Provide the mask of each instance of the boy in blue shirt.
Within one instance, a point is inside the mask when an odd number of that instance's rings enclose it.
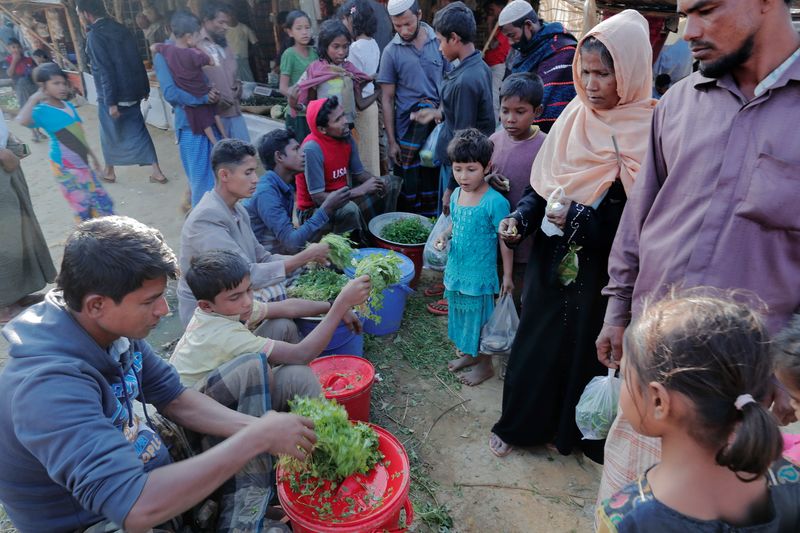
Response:
[[[292,221],[293,210],[295,203],[295,175],[304,171],[304,156],[291,129],[278,129],[261,136],[257,143],[259,157],[267,172],[261,177],[254,195],[243,203],[250,216],[251,226],[256,237],[265,248],[272,253],[287,255],[294,255],[302,250],[307,242],[316,241],[321,237],[333,213],[349,201],[349,188],[345,187],[329,194],[318,210],[299,227],[295,227]]]

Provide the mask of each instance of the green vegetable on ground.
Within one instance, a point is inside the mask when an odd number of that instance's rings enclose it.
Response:
[[[366,303],[359,306],[358,311],[364,318],[369,319],[376,323],[380,323],[381,319],[375,312],[383,308],[383,290],[401,281],[402,273],[400,267],[402,260],[396,253],[391,252],[386,254],[380,253],[369,254],[358,261],[353,260],[356,278],[365,275],[369,276],[371,285],[369,297]]]
[[[425,244],[431,231],[430,227],[425,225],[418,217],[409,217],[396,220],[385,225],[381,231],[380,237],[391,242],[402,244]]]
[[[324,268],[311,268],[298,277],[296,281],[287,289],[288,296],[294,298],[298,298],[316,301],[330,301],[336,298],[348,280],[347,277],[332,270]]]
[[[302,474],[302,480],[313,478],[339,483],[349,476],[357,473],[366,474],[384,457],[378,449],[378,434],[368,425],[359,421],[354,424],[349,421],[346,409],[334,401],[321,398],[306,398],[296,397],[289,402],[292,413],[309,418],[313,421],[317,440],[312,453],[304,462],[286,455],[280,458],[280,464],[287,472]]]
[[[349,239],[349,233],[342,235],[331,233],[324,236],[320,241],[329,245],[330,249],[329,257],[332,264],[337,268],[342,270],[350,264],[352,254],[355,243]]]

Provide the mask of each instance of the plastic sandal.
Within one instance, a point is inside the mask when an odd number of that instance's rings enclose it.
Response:
[[[427,305],[427,309],[431,314],[437,315],[444,316],[448,314],[448,302],[446,299],[442,299],[435,302],[432,302]]]

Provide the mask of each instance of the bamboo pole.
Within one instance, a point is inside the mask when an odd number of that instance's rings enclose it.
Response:
[[[54,47],[44,40],[40,40],[41,43],[52,52],[52,53],[63,61],[65,65],[74,70],[77,70],[77,67],[55,47]],[[15,23],[35,33],[35,29],[32,28],[3,5],[0,3],[0,11],[9,17]]]
[[[494,27],[486,41],[482,50],[481,54],[484,55],[488,49],[488,48],[495,36],[499,28],[499,20],[494,26]]]
[[[67,21],[68,28],[72,42],[74,47],[80,73],[87,72],[87,65],[85,55],[85,42],[82,31],[80,29],[80,23],[77,15],[75,2],[68,0],[61,0],[64,4],[65,14]]]

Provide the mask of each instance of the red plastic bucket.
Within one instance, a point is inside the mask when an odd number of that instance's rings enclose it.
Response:
[[[317,358],[309,364],[311,368],[318,378],[326,398],[334,400],[346,409],[350,420],[368,422],[372,387],[375,377],[375,371],[373,365],[365,358],[349,355],[333,355]]]
[[[423,267],[423,255],[425,243],[413,244],[403,244],[389,241],[380,237],[381,232],[384,226],[399,219],[408,218],[418,218],[427,227],[432,228],[432,222],[424,216],[412,213],[396,212],[382,214],[369,221],[368,228],[377,247],[392,250],[400,253],[410,258],[414,264],[415,272],[413,279],[410,283],[410,287],[415,288],[420,277]]]
[[[379,438],[379,449],[385,457],[367,474],[354,474],[338,485],[325,482],[310,494],[304,494],[296,474],[287,474],[279,464],[277,471],[277,484],[278,496],[282,507],[290,519],[294,533],[355,533],[404,532],[413,521],[413,509],[409,499],[410,477],[410,466],[407,454],[400,442],[385,429],[372,425]],[[406,513],[405,527],[400,527],[400,514],[404,508]],[[311,486],[315,485],[312,479]]]

